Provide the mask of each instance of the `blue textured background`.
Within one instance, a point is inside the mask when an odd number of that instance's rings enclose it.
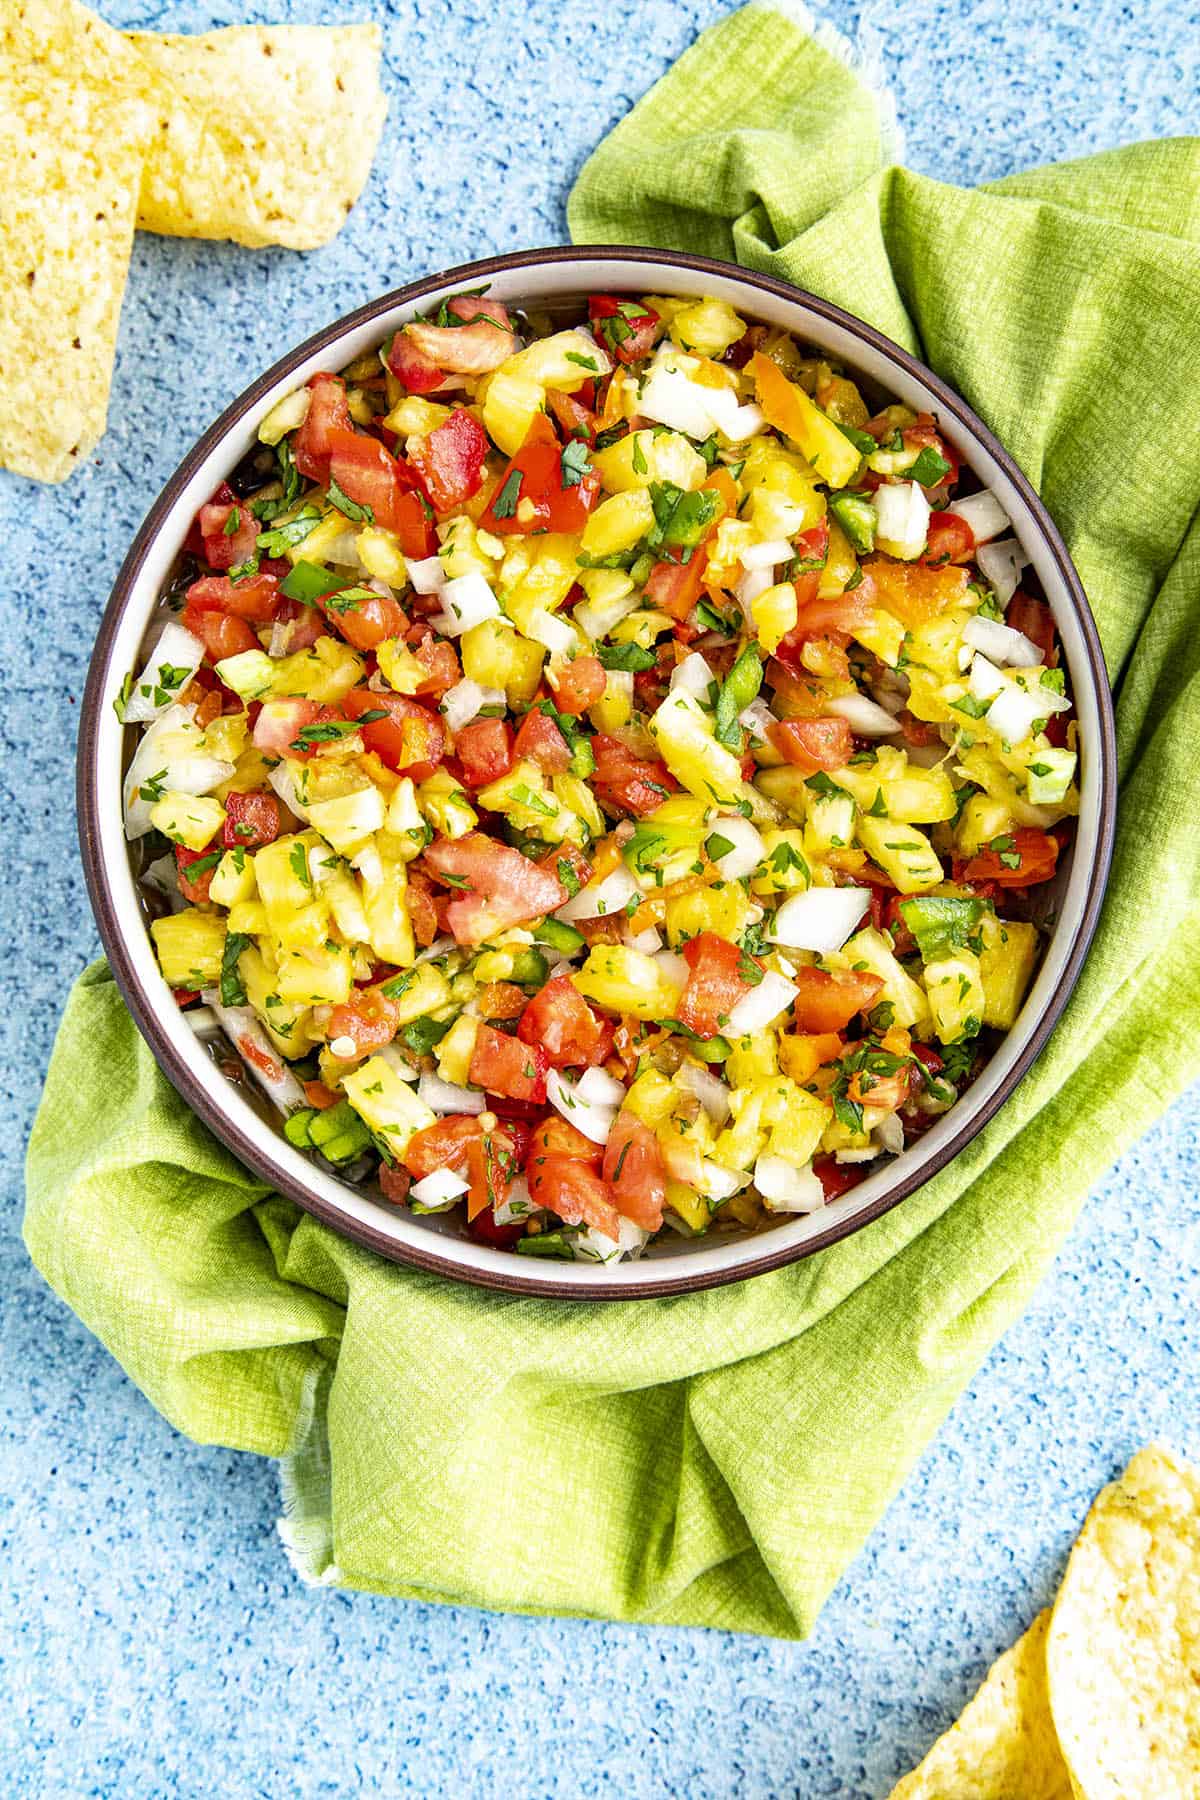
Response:
[[[272,1465],[179,1439],[29,1268],[19,1242],[20,1154],[64,987],[96,950],[70,819],[74,709],[107,587],[133,530],[184,448],[260,367],[326,320],[396,282],[479,254],[565,238],[564,194],[588,150],[724,4],[722,0],[652,0],[616,7],[585,0],[302,0],[250,9],[250,18],[334,21],[376,13],[385,24],[391,114],[372,182],[339,241],[308,257],[140,237],[124,310],[110,429],[92,462],[58,490],[0,477],[4,583],[0,899],[9,936],[1,1082],[7,1200],[0,1269],[5,1294],[0,1476],[0,1771],[6,1796],[184,1796],[545,1795],[831,1796],[875,1800],[957,1711],[989,1661],[1049,1598],[1086,1502],[1137,1445],[1158,1433],[1199,1454],[1196,1189],[1200,1152],[1193,1102],[1183,1102],[1103,1183],[1029,1313],[989,1360],[802,1647],[697,1633],[508,1618],[304,1590],[291,1575],[273,1531],[278,1502]],[[845,31],[875,31],[916,168],[961,183],[1200,124],[1200,12],[1191,0],[1044,0],[1035,13],[1002,0],[839,0],[826,11]],[[192,31],[247,18],[232,3],[106,1],[115,24]]]

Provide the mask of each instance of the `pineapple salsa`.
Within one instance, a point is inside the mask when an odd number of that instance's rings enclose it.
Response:
[[[963,472],[935,417],[868,395],[847,373],[716,299],[595,295],[553,318],[504,306],[481,290],[452,297],[337,375],[320,373],[273,408],[251,453],[196,517],[145,670],[127,680],[117,710],[137,732],[124,795],[161,972],[201,1036],[225,1040],[280,1113],[287,1140],[415,1213],[455,1212],[471,1236],[531,1256],[620,1260],[667,1229],[693,1236],[820,1209],[950,1109],[1017,1016],[1041,953],[1035,889],[1050,880],[1078,803],[1076,729],[1052,620],[999,501]]]

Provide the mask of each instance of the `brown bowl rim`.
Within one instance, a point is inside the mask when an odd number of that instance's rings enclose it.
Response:
[[[750,1279],[812,1255],[871,1224],[942,1170],[995,1115],[1037,1059],[1074,989],[1097,927],[1112,858],[1116,815],[1116,744],[1111,692],[1096,623],[1066,545],[1032,485],[1007,450],[971,408],[928,367],[869,324],[807,290],[720,260],[650,247],[608,245],[552,246],[497,255],[450,267],[377,297],[331,323],[279,359],[234,400],[185,455],[149,510],[118,571],[97,635],[81,707],[77,757],[77,812],[82,865],[101,940],[119,990],[160,1067],[184,1099],[241,1162],[324,1224],[392,1261],[497,1292],[578,1302],[655,1299]],[[946,412],[995,459],[1024,499],[1064,582],[1080,624],[1098,707],[1101,740],[1092,749],[1099,782],[1098,844],[1084,909],[1060,982],[999,1088],[921,1170],[898,1180],[859,1214],[795,1246],[765,1253],[731,1268],[689,1275],[684,1267],[655,1281],[631,1284],[618,1276],[584,1289],[548,1274],[464,1267],[428,1248],[399,1244],[364,1222],[348,1219],[336,1207],[276,1165],[269,1149],[237,1126],[197,1083],[160,1024],[157,1009],[143,988],[121,934],[100,842],[97,766],[93,748],[115,635],[143,561],[171,509],[194,472],[239,421],[279,380],[359,325],[441,289],[524,268],[595,261],[649,263],[731,279],[786,301],[799,301],[828,322],[836,324],[928,386]]]

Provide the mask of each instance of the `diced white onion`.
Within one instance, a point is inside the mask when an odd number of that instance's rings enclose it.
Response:
[[[899,1154],[904,1148],[905,1140],[903,1123],[898,1113],[894,1112],[883,1118],[875,1128],[872,1135],[884,1151],[891,1154]]]
[[[537,609],[531,614],[525,634],[548,650],[553,655],[565,657],[575,648],[577,641],[575,633],[568,622],[544,609]]]
[[[124,721],[128,724],[147,722],[160,717],[179,700],[179,696],[203,660],[204,645],[175,620],[167,622],[141,675],[135,683],[125,706]],[[170,678],[164,683],[164,674]]]
[[[766,743],[771,725],[778,721],[767,703],[759,696],[748,705],[738,716],[738,723],[748,731],[755,742]]]
[[[972,660],[969,681],[969,690],[974,698],[982,700],[991,700],[1004,689],[1005,683],[1003,675],[984,655],[976,653]]]
[[[522,1175],[517,1175],[509,1186],[505,1199],[494,1204],[493,1215],[497,1225],[505,1225],[521,1221],[537,1210],[533,1205],[526,1178]]]
[[[420,964],[440,957],[457,948],[456,940],[452,936],[446,935],[437,938],[425,949],[417,954],[415,963]]]
[[[712,691],[716,678],[712,669],[702,654],[693,651],[672,672],[669,688],[673,691],[682,688],[689,692],[704,705],[712,702]]]
[[[652,1234],[622,1216],[619,1223],[617,1239],[613,1239],[593,1226],[571,1233],[569,1241],[575,1260],[593,1262],[619,1261],[625,1257],[636,1260]]]
[[[504,690],[482,686],[471,678],[465,678],[446,691],[439,707],[452,733],[457,733],[478,716],[483,707],[505,705]]]
[[[995,495],[986,490],[950,502],[946,509],[962,518],[970,529],[978,546],[998,537],[1011,527],[1011,521]]]
[[[797,1168],[781,1156],[764,1153],[757,1158],[754,1171],[754,1182],[768,1209],[773,1212],[810,1213],[820,1209],[826,1203],[821,1182],[812,1170],[811,1163],[803,1168]]]
[[[499,603],[490,585],[480,573],[472,572],[445,582],[440,591],[443,612],[435,622],[444,635],[457,637],[488,619],[500,615]]]
[[[756,599],[774,585],[773,572],[766,568],[750,569],[741,579],[735,589],[735,596],[748,622],[753,625],[753,604]]]
[[[1015,745],[1024,741],[1030,734],[1035,722],[1051,713],[1069,709],[1070,701],[1050,689],[1038,687],[1029,692],[1013,683],[993,701],[985,716],[988,727],[1007,743]]]
[[[652,926],[641,932],[632,932],[626,928],[623,940],[628,947],[648,956],[652,956],[662,949],[662,940],[658,931]]]
[[[448,1082],[433,1074],[421,1074],[418,1086],[418,1095],[433,1111],[441,1115],[450,1114],[478,1114],[485,1110],[485,1095],[481,1091]]]
[[[1042,662],[1042,652],[1025,634],[999,621],[975,616],[966,623],[962,634],[966,644],[984,653],[994,662],[1011,666],[1035,667]]]
[[[299,820],[308,822],[307,808],[301,803],[297,795],[293,776],[286,762],[280,762],[268,772],[268,780],[272,788],[288,810]]]
[[[976,555],[977,566],[992,588],[1001,607],[1006,607],[1016,589],[1022,572],[1029,560],[1016,538],[1005,538],[981,546]]]
[[[872,499],[877,521],[877,535],[883,547],[892,547],[893,553],[908,559],[917,557],[926,544],[931,509],[923,488],[915,482],[884,483],[877,489]]]
[[[625,1087],[621,1082],[600,1067],[590,1067],[579,1075],[576,1085],[577,1093],[588,1102],[596,1105],[619,1107],[625,1099]]]
[[[249,1007],[227,1007],[220,1002],[219,989],[204,990],[202,998],[219,1020],[222,1027],[254,1078],[282,1114],[287,1114],[308,1104],[302,1086],[271,1046],[256,1016]]]
[[[795,553],[790,543],[783,539],[779,539],[752,544],[740,552],[740,561],[745,569],[773,568],[791,559]]]
[[[727,1200],[747,1185],[749,1179],[745,1174],[730,1170],[710,1158],[703,1158],[700,1165],[698,1188],[708,1198],[715,1201]]]
[[[729,842],[730,848],[718,855],[710,847],[707,853],[726,881],[734,881],[750,874],[764,859],[766,853],[762,837],[752,823],[740,815],[721,814],[712,822],[706,842],[710,846],[714,836]]]
[[[703,402],[713,426],[731,443],[740,442],[760,432],[765,427],[765,418],[760,408],[752,403],[740,403],[733,388],[714,388],[702,387]]]
[[[610,916],[621,913],[632,898],[643,899],[643,891],[622,862],[601,880],[590,882],[558,910],[557,916],[565,922]]]
[[[652,367],[643,385],[638,403],[638,413],[644,418],[663,424],[692,438],[703,441],[710,435],[716,425],[709,398],[715,390],[708,390],[695,383],[681,370],[660,363]],[[730,392],[730,398],[736,407],[736,396]]]
[[[690,971],[685,959],[676,952],[667,949],[657,952],[652,959],[664,979],[669,985],[682,988],[686,985]]]
[[[278,401],[268,412],[259,425],[257,434],[260,442],[273,447],[289,432],[298,428],[306,421],[312,397],[312,390],[306,386],[295,390]]]
[[[420,1070],[409,1058],[399,1044],[394,1041],[374,1053],[385,1062],[399,1078],[409,1083],[416,1083],[420,1076]]]
[[[406,561],[407,574],[413,588],[419,594],[425,596],[439,594],[445,580],[445,572],[440,556],[434,555],[424,559]]]
[[[444,1168],[435,1170],[412,1186],[410,1190],[410,1198],[427,1207],[438,1207],[453,1203],[469,1191],[469,1184],[453,1171]]]
[[[857,693],[833,698],[826,703],[826,712],[845,719],[857,735],[865,737],[884,737],[897,734],[901,729],[899,722],[890,712],[865,695]]]
[[[738,1001],[730,1012],[727,1035],[737,1037],[747,1036],[763,1030],[792,1005],[798,991],[795,985],[773,971],[767,971],[758,985],[752,988]]]
[[[870,889],[855,887],[829,888],[819,887],[794,894],[777,909],[768,934],[771,941],[792,948],[810,950],[822,954],[840,950],[870,908]]]
[[[694,1062],[688,1061],[681,1066],[678,1078],[680,1083],[695,1095],[710,1118],[717,1124],[722,1124],[728,1118],[731,1109],[728,1086],[708,1069]]]
[[[185,1021],[192,1032],[200,1041],[207,1041],[216,1036],[220,1029],[220,1023],[211,1007],[205,1005],[189,1007],[184,1015]]]
[[[174,705],[151,725],[139,742],[124,782],[125,834],[131,841],[151,830],[150,813],[153,802],[141,796],[140,788],[153,782],[160,791],[174,791],[195,796],[209,793],[234,773],[233,764],[203,752],[203,737],[185,707]]]
[[[593,1142],[603,1144],[607,1142],[616,1114],[616,1108],[612,1105],[594,1103],[580,1093],[576,1084],[553,1068],[547,1076],[547,1099],[568,1121]]]

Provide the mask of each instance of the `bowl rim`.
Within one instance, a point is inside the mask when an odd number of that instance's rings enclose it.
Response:
[[[102,944],[116,985],[159,1066],[189,1106],[245,1166],[324,1224],[392,1261],[498,1293],[581,1302],[663,1298],[750,1279],[808,1257],[874,1222],[945,1168],[1006,1103],[1044,1048],[1076,985],[1098,924],[1113,854],[1117,789],[1116,735],[1111,691],[1097,627],[1083,587],[1061,534],[1020,466],[966,402],[925,364],[870,324],[806,289],[722,260],[647,246],[580,244],[509,252],[452,266],[391,290],[344,314],[286,353],[242,391],[195,442],[167,480],[136,533],[117,573],[95,640],[80,711],[76,769],[77,823],[85,880]],[[686,1256],[664,1264],[661,1279],[624,1282],[615,1268],[593,1284],[569,1283],[513,1256],[514,1270],[473,1267],[439,1254],[431,1232],[428,1248],[398,1241],[345,1213],[276,1163],[269,1144],[250,1136],[200,1086],[168,1035],[133,963],[118,919],[100,832],[100,779],[95,743],[113,645],[142,564],[189,480],[223,440],[283,377],[360,327],[444,288],[527,268],[603,262],[650,265],[712,275],[805,307],[925,385],[956,424],[990,456],[1018,491],[1063,583],[1079,626],[1099,724],[1099,742],[1091,747],[1097,785],[1096,850],[1077,927],[1059,980],[1000,1084],[922,1167],[902,1175],[864,1208],[806,1239],[724,1267],[688,1274]]]

